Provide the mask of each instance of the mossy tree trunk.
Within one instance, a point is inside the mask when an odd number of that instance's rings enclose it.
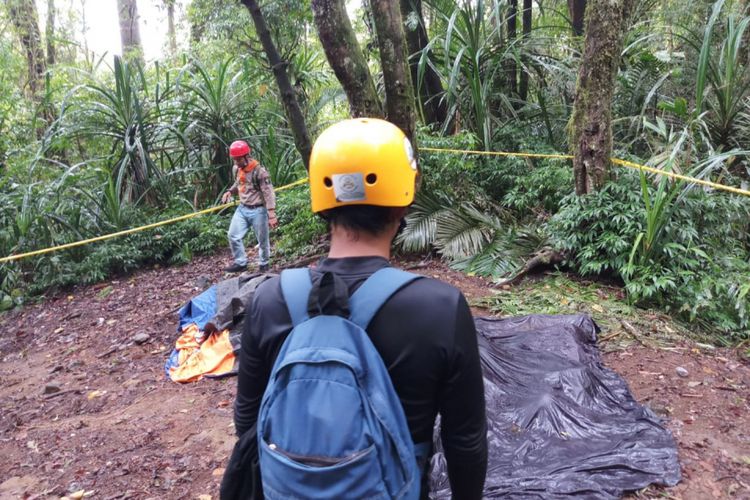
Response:
[[[420,82],[418,67],[422,50],[428,45],[429,40],[425,26],[421,0],[400,0],[401,12],[404,23],[404,28],[410,63],[411,76],[415,94],[420,104],[424,122],[429,125],[441,125],[447,120],[447,103],[441,98],[444,90],[439,76],[431,65],[426,65]]]
[[[517,27],[517,22],[518,0],[508,0],[507,23],[507,43],[511,50],[515,50]],[[517,75],[517,68],[515,60],[510,59],[506,61],[506,69],[508,84],[508,88],[509,92],[512,96],[517,94],[518,90]]]
[[[35,130],[36,137],[40,139],[44,135],[46,126],[52,125],[56,118],[56,114],[54,108],[49,101],[49,94],[44,90],[48,67],[42,42],[37,9],[35,0],[5,0],[9,15],[26,57],[28,73],[27,88],[27,93],[38,106],[45,122],[39,122]]]
[[[400,8],[397,2],[390,0],[370,0],[377,35],[381,64],[385,86],[386,101],[385,106],[387,119],[401,129],[411,141],[415,145],[416,123],[416,108],[406,46],[406,42]]]
[[[626,21],[633,0],[593,0],[587,4],[584,50],[578,74],[574,108],[568,127],[569,142],[573,157],[574,178],[576,193],[582,195],[601,189],[610,179],[610,159],[612,151],[611,107],[617,69],[621,54]]]
[[[34,0],[5,0],[9,16],[21,43],[26,56],[28,72],[28,84],[29,93],[35,98],[39,96],[39,92],[44,86],[44,80],[47,69],[45,56],[41,40],[36,4]]]
[[[130,62],[134,61],[143,66],[143,51],[140,34],[139,25],[139,18],[136,0],[117,0],[118,15],[123,58]]]
[[[288,123],[293,135],[296,147],[302,158],[306,169],[309,169],[309,160],[312,147],[305,120],[294,89],[287,73],[288,62],[282,59],[273,40],[257,0],[242,0],[242,4],[249,10],[258,36],[269,64],[272,70],[281,95]]]
[[[175,4],[176,0],[164,0],[165,5],[167,10],[167,18],[168,22],[167,31],[168,37],[169,49],[172,55],[176,54],[177,48],[176,34],[175,25]]]
[[[532,0],[523,0],[522,23],[522,35],[524,40],[524,44],[527,43],[530,38],[532,29]],[[521,68],[519,90],[519,96],[521,100],[525,102],[528,98],[529,84],[529,76],[528,61],[522,60],[524,63]]]
[[[586,6],[586,0],[567,0],[572,32],[574,36],[582,36],[584,32],[584,18]]]
[[[55,31],[56,12],[54,0],[47,0],[47,14],[45,34],[47,55],[46,60],[48,67],[52,67],[56,62]]]
[[[343,89],[347,96],[351,117],[383,117],[383,109],[372,77],[347,14],[344,0],[312,0],[311,4],[319,37],[328,61]]]

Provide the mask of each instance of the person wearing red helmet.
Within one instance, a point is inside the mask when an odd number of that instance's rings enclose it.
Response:
[[[256,160],[251,157],[251,149],[245,141],[237,140],[230,145],[229,152],[233,162],[232,174],[235,182],[222,196],[222,203],[228,203],[234,195],[239,195],[240,202],[232,218],[228,232],[229,243],[234,259],[234,264],[224,269],[228,272],[241,272],[246,270],[248,264],[243,239],[251,227],[259,243],[258,263],[260,272],[266,272],[269,268],[270,247],[269,238],[269,226],[275,228],[278,224],[275,212],[275,195],[268,171]]]

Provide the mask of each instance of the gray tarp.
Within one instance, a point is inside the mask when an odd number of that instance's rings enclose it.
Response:
[[[675,440],[657,416],[634,400],[625,381],[614,372],[602,366],[596,343],[597,326],[587,316],[533,316],[506,319],[476,319],[487,402],[489,463],[484,496],[488,498],[617,498],[625,492],[640,489],[650,484],[674,485],[681,479]],[[451,498],[443,453],[439,451],[432,459],[431,498]],[[436,449],[441,449],[437,438]]]

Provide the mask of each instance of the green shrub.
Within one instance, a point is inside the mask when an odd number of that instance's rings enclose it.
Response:
[[[288,260],[311,252],[327,232],[325,223],[311,211],[308,185],[288,189],[280,196],[277,208],[279,224],[277,231],[279,236],[276,242],[275,249],[278,255]]]
[[[476,156],[444,152],[425,151],[420,149],[419,154],[419,162],[421,178],[420,190],[429,193],[437,191],[443,192],[453,197],[470,197],[475,190],[472,172],[476,165]],[[469,132],[447,137],[437,137],[423,133],[418,136],[418,148],[476,150],[476,140]]]
[[[158,263],[183,264],[189,262],[193,255],[206,253],[226,244],[227,216],[205,215],[162,227],[55,253],[33,258],[10,265],[17,272],[21,272],[25,283],[24,293],[30,295],[40,294],[51,288],[61,288],[80,283],[85,284],[95,283],[117,274],[130,272],[146,265]],[[144,223],[154,222],[183,214],[176,212],[154,213]],[[10,290],[1,284],[6,295]]]
[[[513,210],[521,217],[542,210],[549,212],[556,211],[562,198],[572,191],[572,172],[569,160],[551,159],[531,159],[518,157],[490,156],[424,151],[419,154],[422,173],[422,189],[428,193],[439,192],[460,202],[482,198],[499,202],[504,206]],[[419,137],[420,147],[461,150],[475,150],[477,146],[474,138],[469,133],[441,138],[425,135]],[[528,146],[507,148],[513,151],[550,152],[544,146]]]
[[[646,229],[646,211],[637,174],[625,173],[598,192],[582,197],[571,195],[563,199],[560,211],[549,221],[548,230],[556,247],[565,251],[568,257],[566,264],[582,275],[612,274],[625,282],[629,298],[635,303],[659,306],[688,320],[698,322],[725,337],[742,338],[750,334],[750,302],[748,278],[750,274],[750,247],[747,234],[750,217],[750,202],[742,198],[690,188],[674,199],[661,216],[662,233],[645,258],[634,260],[642,232]],[[660,189],[649,183],[647,187],[652,201]]]
[[[571,166],[569,160],[545,159],[530,161],[521,161],[517,159],[512,162],[505,162],[502,175],[507,186],[506,191],[502,197],[502,204],[514,210],[521,215],[541,210],[554,214],[558,209],[563,198],[573,190],[573,178]]]
[[[568,259],[565,263],[584,275],[595,275],[610,272],[620,275],[624,272],[632,246],[637,234],[642,230],[644,212],[639,192],[637,176],[625,174],[617,180],[606,185],[601,191],[582,197],[572,193],[561,200],[561,209],[551,218],[548,229],[555,246],[566,253]]]

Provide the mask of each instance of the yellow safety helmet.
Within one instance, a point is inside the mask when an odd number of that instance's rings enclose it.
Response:
[[[412,146],[409,140],[397,126],[381,119],[360,118],[345,120],[329,127],[319,136],[313,147],[309,164],[309,172],[312,212],[317,212],[348,205],[370,205],[392,207],[404,207],[410,205],[414,198],[417,173],[417,165]]]

